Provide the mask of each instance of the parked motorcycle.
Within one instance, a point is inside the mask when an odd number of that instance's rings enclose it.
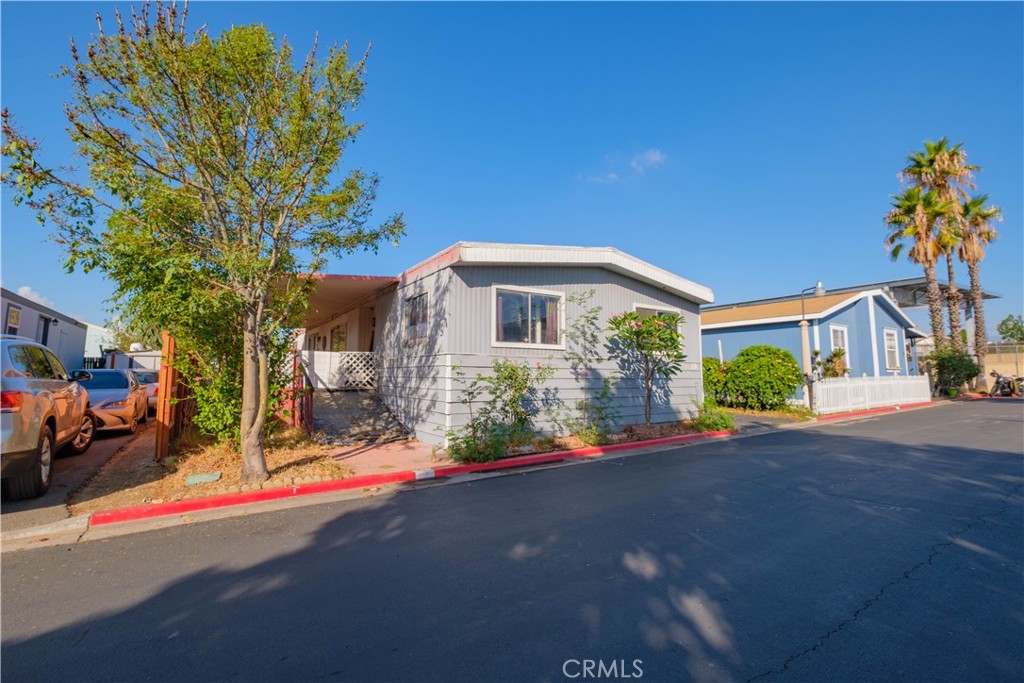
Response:
[[[1004,376],[994,370],[989,375],[995,379],[993,385],[990,391],[990,396],[1002,396],[1004,397],[1021,395],[1021,381],[1010,376]]]

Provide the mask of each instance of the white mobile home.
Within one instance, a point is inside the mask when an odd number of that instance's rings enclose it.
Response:
[[[0,287],[0,297],[4,324],[3,333],[27,337],[45,345],[52,350],[69,372],[82,366],[86,342],[87,328],[86,324],[37,302]]]
[[[611,315],[625,311],[681,313],[686,359],[682,372],[659,388],[651,416],[656,423],[684,419],[692,413],[694,401],[702,400],[700,333],[700,306],[714,301],[711,290],[612,248],[572,247],[460,242],[395,277],[322,276],[311,302],[304,339],[307,370],[319,388],[372,387],[403,424],[423,442],[444,445],[446,430],[465,425],[469,409],[463,404],[459,370],[470,380],[480,373],[488,374],[495,359],[506,358],[551,366],[555,373],[541,389],[546,401],[570,406],[609,377],[620,375],[614,389],[614,402],[621,424],[643,422],[644,393],[638,378],[621,376],[616,360],[602,356],[594,365],[592,377],[574,375],[569,361],[566,332],[585,307],[570,300],[575,295],[594,292],[585,308],[601,307],[599,323],[604,326]],[[547,433],[556,429],[541,410],[534,425]]]

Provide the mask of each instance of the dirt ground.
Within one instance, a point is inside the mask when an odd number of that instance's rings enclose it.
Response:
[[[331,459],[331,447],[313,443],[301,430],[273,436],[267,441],[266,458],[271,477],[258,487],[241,486],[239,456],[226,446],[214,446],[202,439],[178,444],[175,454],[162,463],[153,458],[153,433],[141,436],[113,457],[100,471],[69,498],[68,507],[73,516],[95,511],[260,489],[276,488],[306,483],[346,478],[352,474],[352,469]],[[218,472],[222,475],[216,482],[187,486],[186,481],[190,475]]]

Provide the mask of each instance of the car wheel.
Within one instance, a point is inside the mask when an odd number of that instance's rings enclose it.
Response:
[[[79,432],[71,442],[66,447],[66,452],[75,455],[83,454],[92,445],[96,432],[96,419],[92,413],[86,412],[83,416],[82,423]]]
[[[137,430],[138,424],[138,420],[137,416],[133,414],[128,423],[127,428],[128,432],[134,434]]]
[[[140,424],[147,422],[148,418],[148,407],[144,407],[138,420]]]
[[[41,496],[49,489],[52,475],[53,451],[53,437],[50,428],[44,425],[41,429],[35,462],[31,471],[19,476],[5,480],[8,495],[11,500],[19,500]]]

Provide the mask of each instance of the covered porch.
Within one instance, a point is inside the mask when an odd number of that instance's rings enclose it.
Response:
[[[385,276],[335,275],[318,275],[317,287],[311,297],[306,319],[304,332],[297,341],[308,385],[317,390],[376,389],[375,341],[377,318],[376,303],[381,294],[396,286],[398,278]]]

